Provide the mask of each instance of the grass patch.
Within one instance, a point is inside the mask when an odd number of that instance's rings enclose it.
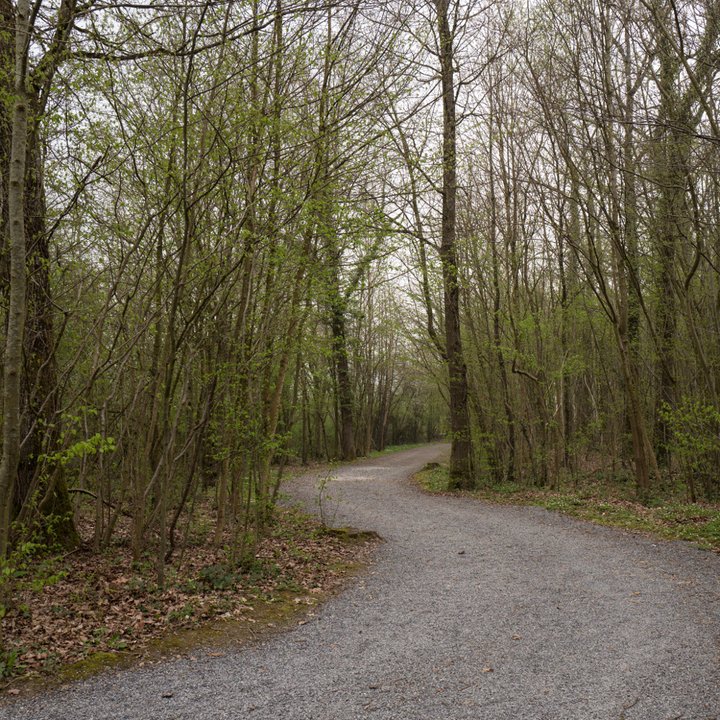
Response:
[[[462,493],[495,504],[538,506],[593,523],[643,533],[661,539],[690,541],[703,548],[720,552],[720,506],[672,501],[662,502],[656,501],[651,507],[629,499],[615,497],[608,493],[599,493],[597,488],[585,488],[554,490],[523,487],[517,484],[505,484],[497,487],[485,487],[475,491]],[[418,485],[427,492],[438,494],[448,494],[448,467],[432,462],[413,477]]]
[[[365,458],[371,458],[383,456],[399,452],[414,449],[428,444],[426,443],[407,443],[409,444],[394,445],[388,446],[381,450],[371,450]]]

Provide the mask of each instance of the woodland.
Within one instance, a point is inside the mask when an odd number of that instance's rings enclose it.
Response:
[[[213,507],[207,542],[230,549],[233,559],[251,553],[272,523],[287,466],[364,456],[387,446],[449,438],[451,490],[499,486],[558,487],[598,475],[630,489],[640,501],[673,496],[695,503],[720,501],[720,1],[714,0],[160,0],[0,0],[0,351],[2,355],[2,460],[0,464],[0,559],[7,579],[20,558],[51,546],[70,553],[82,541],[97,555],[121,542],[136,561],[149,556],[159,587],[200,510]]]

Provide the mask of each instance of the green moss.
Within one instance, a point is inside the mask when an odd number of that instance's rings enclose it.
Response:
[[[319,534],[338,538],[348,544],[354,544],[364,542],[368,540],[377,540],[382,539],[378,533],[374,531],[369,531],[359,530],[352,527],[346,526],[337,528],[333,527],[324,527],[319,530]]]
[[[68,682],[80,680],[93,676],[104,670],[126,666],[131,658],[130,654],[115,653],[103,651],[98,651],[79,661],[59,668],[54,683],[61,684]]]

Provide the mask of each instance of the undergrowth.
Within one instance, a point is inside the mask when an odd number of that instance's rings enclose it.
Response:
[[[538,506],[601,525],[617,527],[670,540],[688,540],[703,548],[720,552],[720,507],[716,504],[688,503],[669,498],[656,497],[645,504],[631,498],[630,491],[623,487],[610,488],[604,483],[587,483],[572,487],[563,487],[559,489],[529,488],[513,483],[483,487],[466,494],[491,503]],[[433,493],[447,493],[448,481],[448,467],[433,462],[414,477],[423,490]]]
[[[55,554],[51,548],[23,545],[16,550],[10,563],[0,564],[0,694],[19,694],[18,680],[35,677],[42,686],[52,679],[80,676],[123,661],[118,655],[137,658],[149,648],[176,651],[167,642],[176,642],[181,633],[183,649],[191,649],[195,643],[218,642],[229,635],[238,639],[256,637],[261,627],[274,627],[281,621],[290,621],[332,591],[367,558],[375,539],[369,537],[331,533],[313,518],[295,509],[279,507],[266,535],[259,539],[250,555],[236,560],[227,545],[213,546],[210,523],[203,533],[200,522],[189,536],[189,543],[167,568],[165,587],[157,586],[152,556],[134,562],[128,543],[117,543],[103,553],[93,553],[86,544],[73,553]]]

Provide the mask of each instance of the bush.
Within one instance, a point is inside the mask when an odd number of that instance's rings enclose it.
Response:
[[[691,501],[696,502],[699,487],[707,499],[717,499],[720,495],[720,486],[717,470],[720,465],[720,411],[713,406],[685,396],[674,408],[666,403],[660,412],[670,431],[671,437],[666,447],[675,460],[687,485]]]
[[[201,569],[198,576],[199,582],[203,585],[214,590],[225,590],[233,588],[237,582],[238,578],[237,574],[225,566],[218,564],[207,566]]]

